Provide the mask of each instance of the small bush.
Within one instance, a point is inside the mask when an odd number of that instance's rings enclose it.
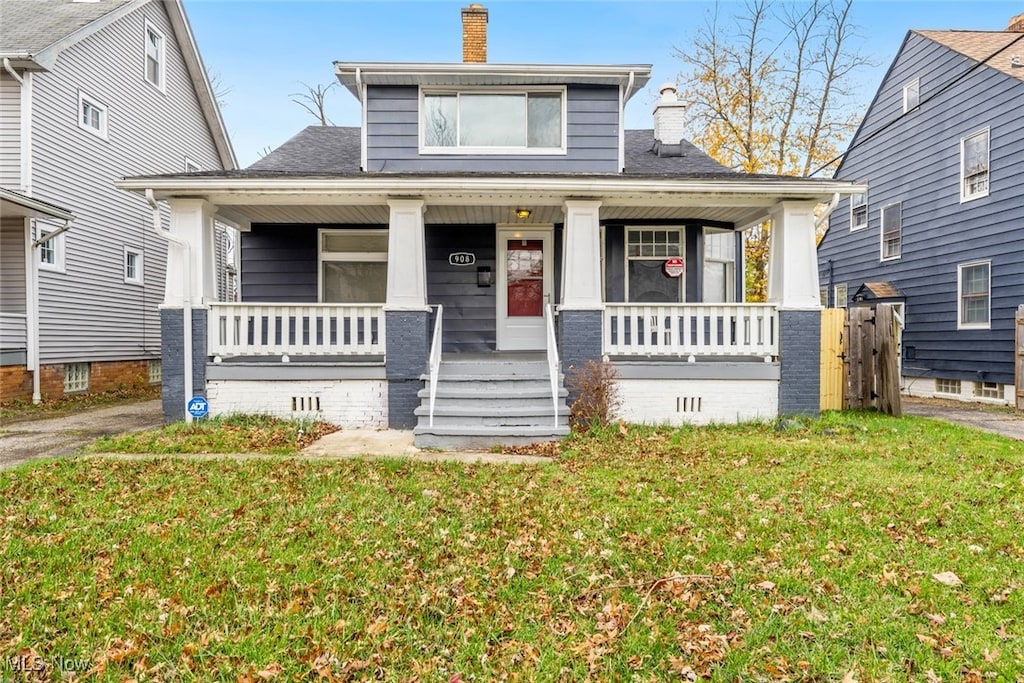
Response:
[[[567,383],[570,393],[574,398],[570,407],[570,426],[577,431],[586,431],[596,427],[606,426],[610,424],[614,414],[621,404],[615,386],[616,372],[611,362],[588,360],[580,367],[570,367],[567,377]]]

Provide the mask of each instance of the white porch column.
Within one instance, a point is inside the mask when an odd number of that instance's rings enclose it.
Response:
[[[597,200],[569,200],[565,201],[564,247],[562,259],[563,287],[561,309],[580,310],[601,310],[603,306],[603,294],[601,290],[600,211],[601,202]]]
[[[425,264],[425,243],[424,222],[425,202],[421,199],[389,199],[390,215],[388,239],[388,258],[386,310],[425,310],[427,306]]]
[[[200,305],[215,299],[215,279],[213,218],[217,207],[202,199],[168,199],[170,210],[170,224],[164,306],[179,307],[186,305]]]
[[[772,223],[769,253],[767,299],[783,309],[820,309],[814,214],[815,202],[796,201],[779,203],[771,212]]]

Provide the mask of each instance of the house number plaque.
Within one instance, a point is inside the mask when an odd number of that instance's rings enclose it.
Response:
[[[476,264],[476,258],[474,253],[464,252],[454,252],[449,254],[449,264],[455,266],[470,266]]]

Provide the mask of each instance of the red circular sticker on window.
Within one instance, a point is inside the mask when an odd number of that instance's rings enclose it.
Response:
[[[668,277],[677,278],[683,274],[685,269],[684,262],[681,258],[669,258],[664,265],[664,272]]]

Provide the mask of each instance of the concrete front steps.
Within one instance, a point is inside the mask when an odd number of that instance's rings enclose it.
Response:
[[[495,354],[491,357],[446,358],[440,363],[433,424],[429,420],[429,377],[424,376],[425,386],[419,393],[421,404],[415,411],[418,422],[413,432],[415,447],[449,450],[468,449],[488,449],[496,445],[523,445],[560,439],[569,433],[566,399],[567,394],[560,375],[557,421],[554,412],[547,363],[542,354]]]

